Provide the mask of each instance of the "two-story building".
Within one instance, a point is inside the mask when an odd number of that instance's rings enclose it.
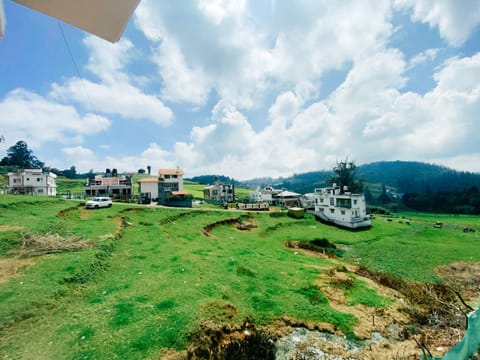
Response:
[[[178,167],[174,169],[160,169],[158,173],[158,203],[162,205],[181,207],[192,207],[193,196],[184,191],[183,186],[183,170]]]
[[[212,200],[224,203],[229,203],[234,201],[235,194],[234,191],[234,184],[224,184],[218,181],[217,181],[212,185],[207,186],[203,189],[204,199],[208,200]]]
[[[10,172],[7,174],[8,180],[7,192],[13,194],[41,195],[50,196],[56,196],[56,184],[55,180],[57,176],[53,173],[49,172],[45,172],[41,169],[24,169],[14,172]]]
[[[84,188],[86,195],[94,197],[99,196],[106,196],[114,198],[125,199],[130,199],[132,196],[132,175],[124,175],[108,176],[111,174],[106,174],[104,175],[97,175],[93,178],[89,178]]]

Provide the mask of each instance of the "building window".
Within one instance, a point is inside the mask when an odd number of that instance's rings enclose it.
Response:
[[[13,183],[16,183],[17,181],[17,179],[13,179]]]
[[[357,200],[355,198],[353,201],[355,205],[357,204]]]
[[[31,179],[27,177],[26,180],[29,181]]]
[[[330,209],[330,212],[333,214],[335,211],[335,209]]]
[[[41,178],[37,178],[37,182],[40,182],[42,179]]]
[[[174,178],[178,178],[179,177],[175,174],[171,176]]]
[[[334,198],[332,197],[330,197],[330,205],[333,206],[334,206]]]
[[[341,210],[341,214],[344,215],[345,215],[345,211],[343,210]]]
[[[171,176],[168,174],[166,174],[165,177],[165,179],[170,179]]]

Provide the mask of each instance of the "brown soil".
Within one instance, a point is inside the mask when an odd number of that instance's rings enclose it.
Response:
[[[85,220],[90,218],[91,217],[93,213],[92,211],[88,211],[84,209],[83,208],[80,212],[80,216],[78,217],[82,220]]]
[[[207,225],[203,227],[202,232],[205,236],[210,237],[211,235],[211,231],[215,228],[219,226],[228,225],[234,225],[237,230],[244,231],[248,231],[259,226],[256,220],[250,217],[237,217],[235,218],[227,219],[218,221]]]
[[[458,262],[447,265],[438,267],[434,270],[447,284],[460,293],[463,299],[472,306],[478,305],[480,301],[480,263],[474,263]]]
[[[70,212],[77,210],[84,207],[81,205],[76,205],[71,207],[60,211],[57,215],[57,217],[63,217],[67,216]]]
[[[23,273],[26,268],[33,265],[34,263],[32,259],[7,258],[3,258],[5,259],[0,259],[0,283],[4,283],[17,276]]]

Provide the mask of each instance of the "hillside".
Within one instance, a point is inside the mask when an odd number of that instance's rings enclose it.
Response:
[[[475,186],[480,189],[480,174],[468,172],[460,172],[442,166],[412,161],[381,161],[357,166],[357,178],[363,180],[366,185],[373,184],[377,184],[384,185],[389,188],[394,188],[403,193],[406,192],[450,191],[461,190]],[[296,174],[289,177],[273,178],[258,178],[242,182],[250,188],[263,187],[267,185],[273,185],[278,188],[285,188],[300,193],[312,192],[316,188],[325,186],[325,182],[333,175],[332,171],[325,170]]]
[[[275,359],[295,358],[312,359],[317,348],[336,358],[369,359],[416,358],[421,356],[420,341],[437,356],[450,347],[463,335],[466,308],[449,289],[453,283],[464,300],[473,305],[478,304],[480,251],[475,232],[462,232],[465,226],[480,231],[478,217],[402,213],[388,218],[377,216],[371,229],[363,232],[351,232],[320,223],[311,216],[296,220],[281,213],[244,213],[236,211],[179,209],[119,204],[107,209],[87,210],[77,201],[27,196],[2,196],[0,224],[0,300],[0,357],[20,359],[170,359],[241,358]],[[442,230],[431,226],[436,221],[444,222]],[[308,334],[309,340],[297,341]]]

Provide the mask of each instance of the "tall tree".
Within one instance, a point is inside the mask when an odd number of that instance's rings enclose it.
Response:
[[[341,188],[342,194],[345,188],[346,186],[349,191],[355,193],[361,193],[363,190],[363,182],[355,180],[356,172],[356,166],[354,162],[348,162],[348,158],[344,161],[337,162],[337,165],[333,169],[335,175],[327,182],[331,184],[334,183]]]
[[[66,177],[67,178],[71,179],[75,179],[77,175],[76,168],[76,167],[72,165],[70,168],[62,171],[62,175]]]
[[[11,146],[7,151],[7,156],[0,161],[0,165],[14,165],[23,168],[42,168],[45,164],[39,160],[28,147],[27,143],[24,141],[18,141],[15,145]]]

